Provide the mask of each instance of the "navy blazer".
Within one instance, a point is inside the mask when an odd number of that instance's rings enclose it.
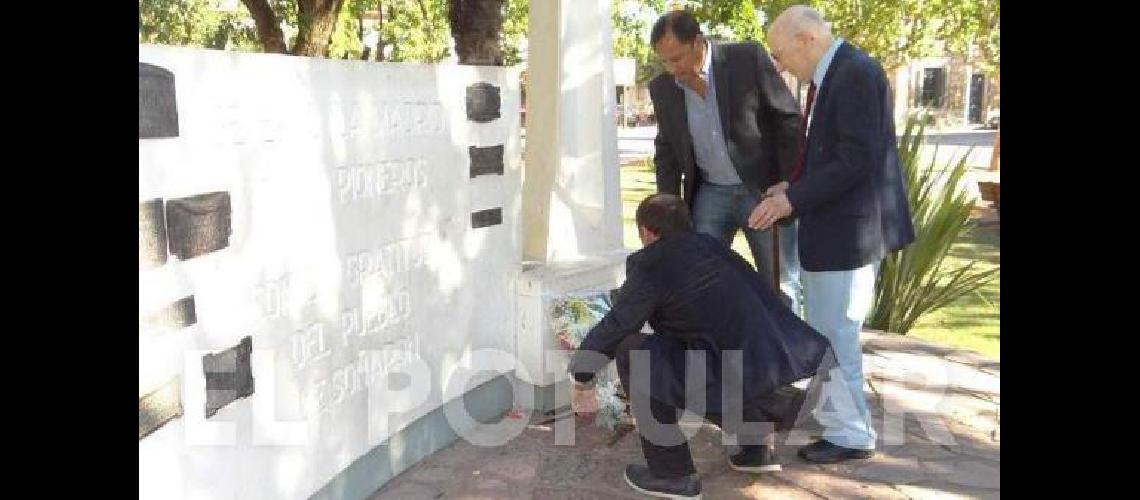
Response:
[[[582,354],[586,351],[600,352],[613,360],[619,343],[630,333],[637,333],[647,320],[654,330],[640,347],[650,351],[651,372],[649,393],[656,400],[685,409],[686,354],[691,351],[702,351],[706,359],[706,411],[719,412],[733,402],[756,404],[779,387],[814,375],[830,345],[827,339],[795,315],[772,290],[771,285],[740,256],[714,237],[694,232],[667,235],[627,257],[626,278],[612,308],[588,334],[571,360],[570,370],[578,381],[585,381],[604,366],[604,360]],[[728,350],[739,350],[741,354],[734,363]],[[722,388],[722,372],[729,375],[729,386]],[[645,394],[646,387],[626,388]]]
[[[800,261],[803,269],[813,272],[851,270],[879,261],[888,253],[899,249],[916,239],[900,166],[894,123],[892,93],[886,76],[878,62],[845,41],[838,49],[826,73],[816,99],[808,137],[804,168],[800,178],[788,188],[786,194],[799,221],[798,238]]]

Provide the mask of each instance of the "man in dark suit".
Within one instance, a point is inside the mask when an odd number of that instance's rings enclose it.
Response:
[[[777,388],[814,375],[829,350],[828,341],[787,308],[767,281],[740,256],[712,236],[695,232],[685,202],[675,195],[658,193],[641,202],[635,216],[644,248],[627,257],[626,278],[611,309],[587,335],[571,359],[569,370],[574,379],[571,399],[575,412],[588,414],[598,409],[592,385],[594,374],[615,358],[622,386],[629,395],[647,466],[629,465],[625,472],[626,481],[638,491],[681,498],[699,498],[700,486],[686,440],[676,423],[681,408],[700,414],[735,437],[741,451],[730,456],[730,467],[749,473],[781,470],[772,449],[772,421],[782,428],[793,421],[802,402],[782,406],[773,396]],[[639,333],[647,320],[655,334]]]
[[[800,121],[799,106],[763,48],[757,43],[715,43],[704,38],[698,23],[687,11],[673,11],[661,16],[652,29],[650,42],[667,71],[650,82],[649,89],[658,120],[654,159],[658,192],[682,195],[692,212],[697,231],[707,233],[730,245],[739,228],[743,230],[759,272],[773,276],[773,231],[748,228],[748,215],[766,189],[785,179],[795,160]],[[779,286],[792,300],[792,309],[798,311],[800,290],[794,226],[778,226],[780,247]]]
[[[800,456],[812,462],[829,463],[872,456],[876,438],[863,390],[862,359],[859,337],[863,321],[872,306],[878,265],[885,255],[911,243],[915,236],[898,157],[891,88],[879,63],[852,45],[833,36],[818,12],[806,6],[793,6],[776,18],[770,27],[768,39],[776,64],[802,81],[810,81],[807,105],[808,132],[804,154],[788,183],[772,187],[750,216],[749,225],[765,229],[783,217],[798,217],[798,235],[806,319],[817,330],[829,337],[839,365],[830,371],[814,416],[825,428],[822,439],[799,450]]]

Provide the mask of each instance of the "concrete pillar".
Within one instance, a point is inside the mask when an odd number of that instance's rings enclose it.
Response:
[[[609,1],[532,0],[530,8],[528,116],[523,201],[524,260],[543,262],[570,262],[622,247],[622,220],[616,134],[614,83]]]
[[[566,355],[556,347],[551,316],[552,305],[566,296],[586,292],[607,291],[620,285],[624,278],[623,220],[617,147],[615,88],[610,21],[611,0],[530,0],[528,117],[523,190],[523,267],[517,286],[517,354],[522,368],[516,372],[520,380],[541,387],[540,392],[550,392],[556,382],[565,379]],[[552,403],[553,398],[544,396],[540,400]]]

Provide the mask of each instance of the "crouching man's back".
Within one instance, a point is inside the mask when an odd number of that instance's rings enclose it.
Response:
[[[590,331],[571,360],[570,371],[575,380],[572,399],[579,406],[575,411],[588,410],[594,373],[615,358],[623,388],[629,394],[648,467],[634,465],[627,468],[626,479],[638,491],[679,495],[674,498],[696,498],[700,488],[687,444],[675,421],[681,408],[701,414],[739,439],[742,451],[729,459],[734,469],[751,472],[779,470],[771,444],[771,432],[748,436],[743,429],[788,418],[769,405],[776,389],[815,374],[829,348],[828,340],[797,317],[780,299],[769,283],[736,253],[711,236],[695,233],[685,203],[676,195],[656,194],[643,201],[637,211],[637,225],[644,248],[628,256],[626,270],[627,279],[618,292],[612,310]],[[647,321],[655,334],[639,333]]]

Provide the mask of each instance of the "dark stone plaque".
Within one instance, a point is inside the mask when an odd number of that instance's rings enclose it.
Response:
[[[494,174],[503,175],[504,171],[504,145],[498,145],[496,146],[481,148],[473,146],[469,146],[470,170],[470,178],[474,178],[480,175]]]
[[[490,84],[485,82],[480,82],[467,87],[466,92],[466,111],[468,119],[476,122],[483,123],[492,121],[500,117],[500,112],[501,100],[499,87]]]
[[[188,296],[149,316],[143,323],[144,328],[149,329],[177,329],[186,327],[196,323],[196,315],[194,297]]]
[[[493,209],[484,210],[472,213],[472,228],[479,228],[502,224],[502,208],[495,208]]]
[[[181,259],[185,260],[224,248],[229,245],[229,236],[231,232],[231,200],[228,192],[215,192],[184,198],[168,200],[166,206],[170,253],[176,255]]]
[[[251,366],[252,340],[250,336],[245,336],[238,345],[216,354],[208,354],[203,357],[203,366],[206,383],[207,397],[205,408],[205,413],[207,418],[214,416],[218,410],[236,400],[250,396],[254,393],[254,382]]]
[[[139,62],[139,139],[152,138],[177,137],[179,134],[174,81],[174,76],[172,72],[161,67]]]
[[[164,265],[167,260],[167,236],[162,199],[154,199],[139,203],[139,259],[140,267],[150,267]]]
[[[181,382],[180,377],[175,377],[164,384],[153,392],[139,398],[139,441],[144,438],[173,419],[180,417],[183,413],[181,398]]]

